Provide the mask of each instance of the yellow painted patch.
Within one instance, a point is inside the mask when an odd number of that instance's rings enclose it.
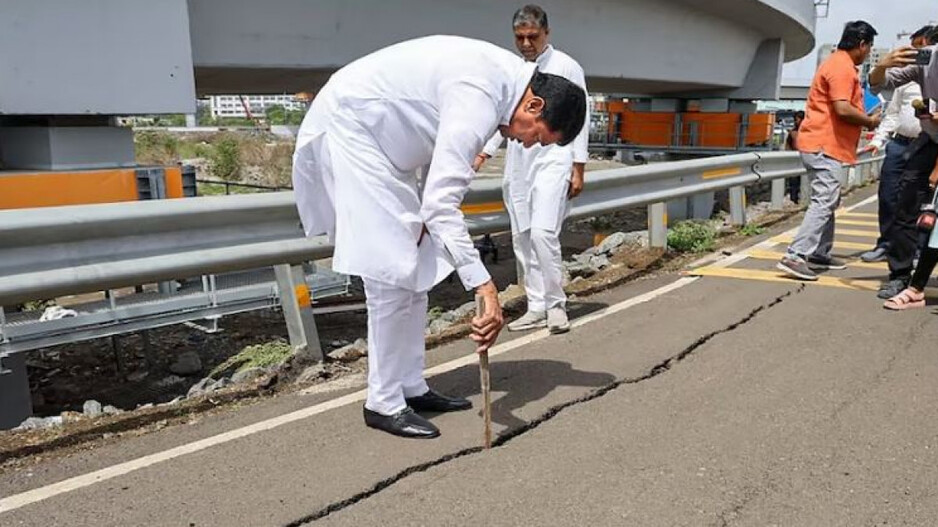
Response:
[[[742,170],[741,167],[737,167],[733,168],[719,169],[714,170],[706,171],[701,175],[704,180],[715,179],[736,175],[740,174]]]
[[[874,213],[852,212],[839,212],[835,214],[839,217],[850,218],[848,217],[859,218],[878,218],[878,214]]]
[[[306,307],[310,307],[312,299],[310,290],[306,284],[301,284],[294,287],[298,305],[302,308]]]
[[[851,236],[858,237],[863,237],[877,239],[880,237],[880,233],[873,231],[850,229],[835,229],[835,235]]]
[[[745,253],[748,257],[761,260],[766,260],[777,261],[784,257],[786,253],[759,249],[753,249]],[[851,261],[853,260],[847,262],[848,268],[857,268],[881,270],[888,270],[888,266],[886,262],[878,262],[870,263],[857,260],[858,261]]]
[[[704,267],[685,273],[692,276],[705,276],[731,278],[750,280],[774,282],[795,284],[800,282],[805,284],[846,289],[868,291],[877,291],[880,285],[879,281],[864,280],[827,276],[819,276],[817,281],[810,282],[806,281],[802,282],[788,277],[777,271],[770,271],[746,269]]]
[[[842,217],[838,217],[835,224],[840,225],[861,226],[874,227],[879,228],[879,223],[875,221],[863,221],[859,220],[843,219]]]
[[[485,214],[501,212],[505,210],[502,202],[489,202],[491,203],[469,204],[465,204],[461,206],[462,213],[469,215]]]
[[[835,240],[833,248],[851,250],[868,250],[871,248],[869,243],[844,242]],[[794,236],[780,235],[771,239],[772,243],[785,244],[790,244],[793,240]]]

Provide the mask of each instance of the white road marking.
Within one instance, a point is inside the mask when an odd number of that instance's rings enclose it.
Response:
[[[0,514],[111,479],[163,462],[288,424],[348,405],[365,401],[367,390],[361,390],[329,401],[197,441],[135,459],[49,485],[0,499]],[[698,277],[683,277],[669,284],[572,321],[571,326],[578,327],[649,301],[697,281]],[[544,329],[495,346],[489,350],[489,357],[497,356],[544,339],[551,335]],[[479,362],[475,353],[426,369],[425,375],[429,377]]]

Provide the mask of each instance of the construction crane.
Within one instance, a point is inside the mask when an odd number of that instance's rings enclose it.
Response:
[[[268,128],[265,118],[259,117],[254,115],[251,110],[249,105],[244,95],[238,95],[239,99],[244,110],[247,118],[251,120],[254,124],[256,130],[267,130]]]

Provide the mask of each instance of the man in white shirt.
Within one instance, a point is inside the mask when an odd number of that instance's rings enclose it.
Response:
[[[299,131],[293,166],[293,179],[299,213],[307,236],[326,234],[335,242],[333,268],[339,272],[363,277],[368,311],[368,393],[364,409],[365,425],[404,437],[438,437],[439,429],[417,413],[462,410],[471,407],[469,400],[443,396],[429,388],[423,378],[428,289],[456,270],[464,286],[485,298],[485,311],[472,319],[473,338],[481,352],[494,342],[503,324],[496,288],[475,249],[459,207],[474,175],[471,165],[475,155],[496,129],[527,146],[571,142],[583,125],[586,94],[567,79],[540,72],[506,50],[484,42],[453,36],[432,36],[392,45],[353,62],[336,72],[317,95]],[[421,189],[415,174],[422,171]]]
[[[916,83],[910,83],[899,87],[895,90],[883,116],[883,120],[870,144],[866,147],[866,151],[878,152],[885,146],[886,155],[881,169],[878,196],[878,215],[880,236],[873,249],[862,254],[861,259],[866,262],[874,262],[885,261],[889,247],[887,236],[888,229],[895,219],[898,200],[898,185],[899,177],[906,165],[904,155],[908,147],[921,133],[921,124],[912,106],[912,102],[917,99],[922,99],[921,87]],[[927,37],[934,30],[933,26],[925,26],[911,35],[911,45],[916,48],[922,48],[928,44]]]
[[[513,248],[523,271],[528,308],[523,316],[508,325],[509,331],[520,331],[548,326],[551,333],[568,332],[570,327],[565,307],[566,297],[563,288],[562,256],[559,238],[561,226],[568,209],[568,200],[582,192],[585,165],[588,159],[589,112],[585,109],[587,117],[580,132],[571,144],[566,146],[552,145],[525,149],[518,141],[509,140],[507,145],[503,196],[511,220]],[[546,13],[537,5],[526,5],[516,12],[513,19],[516,46],[526,61],[535,63],[540,71],[565,77],[586,91],[584,71],[574,59],[549,45],[550,30]],[[476,170],[495,153],[504,138],[497,132],[476,159],[474,166]]]

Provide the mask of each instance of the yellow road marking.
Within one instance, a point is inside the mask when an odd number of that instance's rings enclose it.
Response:
[[[856,220],[842,219],[842,217],[838,217],[835,224],[840,225],[862,226],[877,227],[878,229],[879,223],[875,221],[866,221]]]
[[[770,260],[779,261],[786,253],[759,249],[753,249],[745,253],[748,257],[761,260]],[[881,270],[888,270],[888,266],[886,262],[877,262],[871,263],[860,261],[851,261],[847,264],[849,268],[859,268]]]
[[[717,268],[708,266],[685,273],[692,276],[706,276],[730,278],[774,282],[781,282],[793,284],[800,281],[788,277],[777,271],[769,271],[732,268]],[[877,291],[880,285],[879,281],[846,278],[827,276],[819,276],[817,281],[803,283],[823,286],[855,290]]]
[[[855,250],[868,250],[871,248],[869,244],[858,243],[854,242],[844,242],[835,240],[834,244],[834,248],[838,249]],[[794,237],[790,235],[781,235],[770,239],[772,242],[780,244],[789,244],[793,241]]]
[[[841,212],[837,213],[837,217],[845,217],[866,218],[878,218],[878,214],[874,213],[852,212]]]
[[[835,235],[851,236],[858,237],[862,237],[878,239],[881,235],[877,232],[864,230],[840,229],[835,229]]]

